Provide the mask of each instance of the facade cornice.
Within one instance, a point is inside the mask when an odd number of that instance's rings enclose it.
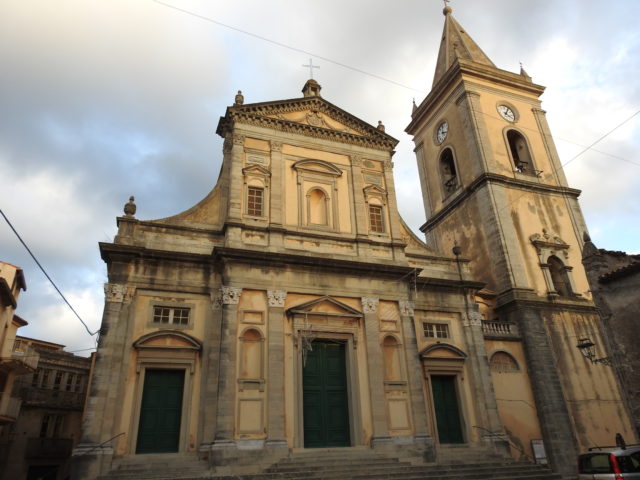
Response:
[[[225,116],[221,118],[216,131],[218,135],[225,137],[238,123],[275,129],[283,132],[296,134],[372,148],[377,150],[392,151],[398,143],[396,139],[373,126],[359,119],[321,98],[313,97],[260,103],[238,106],[228,107]],[[356,132],[356,134],[288,120],[284,117],[276,118],[281,114],[297,111],[304,108],[311,108],[319,112],[330,116]]]
[[[442,221],[458,207],[462,203],[470,197],[473,193],[484,185],[493,184],[507,185],[520,190],[524,190],[541,193],[547,193],[571,196],[577,198],[581,192],[580,190],[567,187],[544,184],[518,179],[510,178],[505,176],[492,173],[484,173],[475,180],[468,186],[448,204],[435,214],[424,224],[419,229],[425,233],[429,231]]]

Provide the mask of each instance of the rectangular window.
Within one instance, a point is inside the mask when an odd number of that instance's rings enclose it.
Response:
[[[67,378],[66,387],[66,391],[73,391],[73,386],[75,378],[76,375],[72,373],[68,373]]]
[[[369,212],[371,231],[378,233],[384,233],[383,212],[382,206],[376,205],[369,205]]]
[[[449,331],[448,324],[444,323],[436,323],[424,322],[423,324],[424,336],[431,338],[449,338]]]
[[[41,424],[40,437],[43,438],[52,438],[61,436],[64,420],[64,415],[48,414],[44,416]]]
[[[263,216],[263,195],[264,191],[262,188],[249,186],[248,189],[248,193],[247,214],[253,216]]]
[[[57,390],[59,390],[62,382],[63,372],[59,371],[57,371],[54,378],[54,383],[53,388]]]
[[[154,308],[153,323],[179,325],[188,325],[189,322],[190,308],[169,307],[155,306]]]
[[[48,382],[49,383],[50,370],[48,369],[43,369],[42,374],[41,380],[41,384],[40,384],[42,388],[49,388]]]

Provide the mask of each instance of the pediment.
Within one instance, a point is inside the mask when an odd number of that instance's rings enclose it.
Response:
[[[296,170],[322,174],[334,176],[341,176],[342,172],[339,168],[332,164],[326,161],[305,159],[306,160],[301,160],[293,164],[292,167]]]
[[[202,347],[201,342],[189,335],[181,332],[162,330],[148,334],[141,337],[133,343],[134,348],[139,349],[168,349],[191,350],[200,351]]]
[[[255,174],[263,176],[271,176],[271,172],[267,169],[259,165],[249,165],[242,170],[244,175],[249,174]]]
[[[359,311],[329,296],[324,296],[291,308],[287,310],[287,315],[291,316],[296,315],[313,315],[336,316],[358,318],[363,317],[363,314]]]
[[[374,185],[369,185],[363,189],[365,195],[386,195],[387,192],[382,188],[380,186]]]
[[[467,357],[466,353],[454,345],[443,343],[436,343],[426,347],[419,352],[419,356],[424,359],[438,359],[457,360],[464,361]]]
[[[216,132],[223,137],[238,123],[245,123],[295,133],[349,143],[369,146],[378,149],[391,150],[397,145],[398,141],[381,130],[350,114],[318,96],[286,100],[229,106],[225,116],[221,119]]]

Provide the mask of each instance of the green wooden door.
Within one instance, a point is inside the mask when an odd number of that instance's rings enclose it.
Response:
[[[179,447],[180,426],[181,422],[184,375],[184,370],[162,370],[146,369],[138,433],[136,453],[156,453],[177,452]]]
[[[315,341],[311,344],[313,348],[308,354],[303,372],[303,404],[304,426],[304,447],[309,448],[350,446],[348,399],[345,356],[345,344],[331,342]]]
[[[461,426],[459,408],[455,383],[455,376],[431,376],[431,381],[439,442],[445,444],[460,443],[464,443]]]

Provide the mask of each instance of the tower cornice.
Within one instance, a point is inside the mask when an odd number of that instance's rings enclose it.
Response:
[[[532,82],[522,75],[462,59],[456,59],[450,68],[442,77],[412,114],[412,120],[405,130],[408,134],[415,134],[418,128],[423,122],[424,117],[428,115],[434,107],[438,106],[442,99],[449,94],[456,83],[463,82],[467,78],[483,80],[524,92],[539,97],[545,91],[545,87]]]

